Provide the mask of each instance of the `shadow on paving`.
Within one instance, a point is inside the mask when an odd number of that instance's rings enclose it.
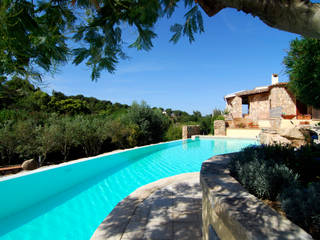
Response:
[[[201,191],[199,183],[175,183],[153,192],[144,199],[133,198],[129,196],[119,203],[103,222],[95,234],[92,239],[150,239],[154,240],[179,239],[186,239],[194,240],[201,239]]]

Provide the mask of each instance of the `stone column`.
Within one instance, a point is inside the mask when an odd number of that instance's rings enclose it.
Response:
[[[182,139],[186,139],[191,137],[193,135],[199,135],[200,133],[200,126],[198,125],[186,125],[182,127]]]
[[[232,101],[231,104],[232,104],[232,108],[231,113],[233,118],[242,118],[242,98],[237,96],[235,96]]]
[[[226,124],[224,120],[215,120],[214,123],[214,135],[217,136],[226,136]]]

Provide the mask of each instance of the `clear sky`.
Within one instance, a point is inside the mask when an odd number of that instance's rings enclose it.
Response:
[[[267,26],[258,19],[232,9],[224,9],[215,16],[210,18],[203,12],[205,32],[196,36],[196,41],[190,44],[187,38],[183,38],[176,44],[168,42],[172,34],[169,30],[170,26],[174,23],[183,21],[182,17],[186,10],[181,7],[171,19],[163,19],[156,24],[155,31],[158,35],[154,43],[154,48],[148,52],[128,49],[129,60],[121,61],[114,75],[104,71],[97,83],[90,80],[90,71],[85,65],[73,66],[71,63],[61,68],[59,72],[52,77],[46,76],[47,89],[43,89],[50,93],[52,89],[70,95],[82,94],[86,96],[120,103],[131,104],[134,100],[139,101],[144,100],[151,106],[183,110],[190,113],[194,110],[199,110],[203,114],[211,113],[214,108],[225,109],[224,94],[271,84],[271,73],[279,73],[279,81],[287,81],[288,77],[285,73],[285,68],[282,62],[290,43],[297,35],[274,29]],[[128,28],[127,40],[133,42],[136,33]]]

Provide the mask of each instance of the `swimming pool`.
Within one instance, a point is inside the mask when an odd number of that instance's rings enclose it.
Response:
[[[17,177],[7,177],[0,180],[0,239],[89,239],[102,221],[109,214],[116,204],[132,192],[141,186],[157,180],[163,178],[183,173],[199,171],[202,162],[214,155],[233,152],[251,144],[257,144],[255,140],[225,139],[199,139],[193,140],[189,139],[153,145],[116,153],[52,167],[45,170],[37,170],[32,173],[22,174]]]

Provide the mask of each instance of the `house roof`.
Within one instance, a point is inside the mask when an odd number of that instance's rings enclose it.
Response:
[[[283,82],[279,83],[267,86],[257,87],[255,89],[251,90],[244,90],[229,94],[224,97],[226,99],[231,98],[237,96],[241,97],[243,96],[247,96],[251,95],[264,93],[269,92],[271,88],[276,87],[282,87],[287,85],[287,83],[286,82]]]

